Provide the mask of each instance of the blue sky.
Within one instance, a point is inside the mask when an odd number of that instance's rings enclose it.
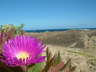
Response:
[[[58,28],[81,28],[96,27],[96,0],[0,0],[0,24],[13,24],[18,25],[23,23],[24,25],[25,23],[25,29],[41,29]]]

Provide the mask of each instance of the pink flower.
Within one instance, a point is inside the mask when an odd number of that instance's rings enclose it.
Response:
[[[28,36],[16,36],[16,37],[12,39],[7,41],[8,42],[5,42],[3,50],[3,54],[4,58],[1,60],[4,62],[8,65],[11,66],[19,66],[26,65],[35,64],[41,62],[43,62],[45,60],[45,56],[42,56],[42,54],[44,51],[45,45],[41,42],[43,41],[41,41],[36,38]]]

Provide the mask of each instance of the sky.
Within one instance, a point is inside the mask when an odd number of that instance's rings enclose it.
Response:
[[[65,28],[91,28],[89,27],[93,28],[95,27],[96,29],[96,0],[0,0],[0,25],[3,24],[14,24],[16,25],[25,24],[25,29],[53,29],[62,28],[60,29]]]

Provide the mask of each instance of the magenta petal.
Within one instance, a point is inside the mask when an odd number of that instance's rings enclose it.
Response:
[[[47,56],[42,56],[36,60],[36,63],[39,63],[45,61],[45,57]]]
[[[42,43],[43,42],[38,39],[33,37],[27,36],[16,36],[16,37],[10,40],[9,40],[6,42],[5,43],[3,47],[3,56],[6,58],[2,59],[2,63],[3,62],[10,66],[16,66],[29,65],[35,63],[43,62],[45,60],[45,56],[41,56],[42,54],[45,50],[44,51],[45,45]]]

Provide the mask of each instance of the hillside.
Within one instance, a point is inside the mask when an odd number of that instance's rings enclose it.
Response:
[[[69,31],[49,32],[33,33],[25,33],[25,35],[29,35],[35,37],[36,37],[42,40],[46,45],[52,52],[52,53],[60,51],[62,59],[65,61],[69,59],[67,58],[71,58],[72,60],[73,65],[75,64],[77,67],[75,72],[96,72],[96,55],[95,57],[96,49],[96,30],[69,30]]]
[[[49,44],[62,46],[69,47],[85,48],[86,48],[86,45],[89,40],[94,36],[96,36],[96,30],[71,30],[67,31],[55,32],[50,32],[36,33],[27,33],[25,34],[29,34],[40,39],[44,41],[44,43]]]

